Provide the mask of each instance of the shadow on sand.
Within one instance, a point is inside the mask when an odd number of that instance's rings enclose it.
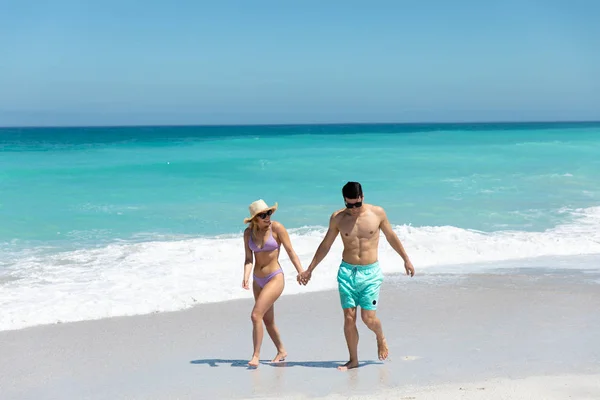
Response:
[[[296,367],[319,368],[325,368],[334,369],[346,362],[342,361],[289,361],[273,362],[261,359],[260,364],[275,367]],[[250,369],[255,369],[253,367],[248,366],[248,360],[216,359],[200,359],[196,360],[190,361],[191,364],[205,364],[211,367],[218,367],[222,365],[227,365],[230,367],[243,367]],[[367,365],[380,364],[384,363],[380,361],[364,361],[359,363],[358,369]]]

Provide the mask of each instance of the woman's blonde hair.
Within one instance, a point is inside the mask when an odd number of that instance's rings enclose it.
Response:
[[[249,227],[252,233],[254,233],[258,232],[259,229],[257,224],[256,217],[249,221]]]

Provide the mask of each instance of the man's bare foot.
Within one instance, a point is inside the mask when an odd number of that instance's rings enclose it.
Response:
[[[287,353],[284,349],[283,351],[279,351],[272,361],[273,362],[279,362],[284,361],[287,356]]]
[[[357,368],[359,364],[358,361],[351,361],[353,360],[349,361],[345,364],[337,367],[337,369],[341,371],[345,371],[350,369]]]
[[[259,357],[257,356],[253,356],[251,360],[248,363],[249,366],[253,367],[257,367],[259,363]]]
[[[378,354],[379,360],[383,361],[384,360],[388,357],[388,352],[389,352],[387,344],[385,338],[381,338],[383,339],[377,340]]]

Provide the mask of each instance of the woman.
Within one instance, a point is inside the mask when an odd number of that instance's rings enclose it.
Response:
[[[269,335],[277,349],[277,354],[272,362],[284,361],[287,354],[281,341],[279,333],[274,321],[274,303],[282,293],[284,288],[284,274],[278,260],[281,245],[283,245],[298,273],[303,272],[302,266],[291,244],[289,236],[284,226],[278,222],[271,220],[271,216],[278,208],[277,202],[271,208],[261,199],[254,202],[249,206],[250,216],[244,219],[244,223],[250,223],[249,227],[245,229],[244,234],[245,255],[244,276],[242,285],[244,289],[249,289],[249,280],[254,258],[253,287],[255,302],[251,315],[253,327],[253,337],[254,353],[248,365],[254,367],[258,367],[260,351],[263,337],[263,321]]]

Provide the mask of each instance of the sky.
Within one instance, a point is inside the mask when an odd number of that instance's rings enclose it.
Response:
[[[463,0],[362,1],[312,0],[195,1],[57,0],[50,2],[23,0],[0,0],[0,126],[135,125],[379,122],[543,121],[570,120],[600,120],[600,0],[509,0],[497,1]]]

